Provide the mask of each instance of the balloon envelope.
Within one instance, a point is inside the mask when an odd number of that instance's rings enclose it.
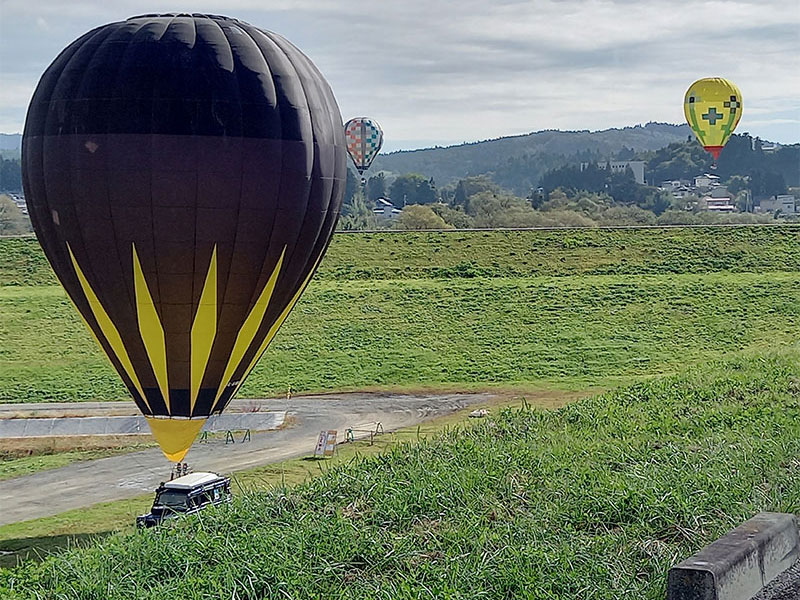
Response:
[[[722,149],[740,120],[742,112],[742,96],[737,86],[728,80],[721,78],[704,78],[693,83],[686,92],[684,103],[684,111],[686,119],[696,136],[705,149],[717,160]]]
[[[168,458],[180,462],[208,416],[223,411],[269,344],[308,283],[329,242],[338,217],[346,173],[346,153],[339,110],[329,86],[312,62],[284,38],[234,19],[211,15],[144,15],[93,29],[66,48],[42,76],[31,102],[24,131],[22,164],[25,193],[36,234],[61,283],[126,385]]]
[[[383,140],[383,132],[376,121],[367,117],[358,117],[350,120],[345,124],[345,135],[348,153],[360,174],[369,168],[381,148]]]

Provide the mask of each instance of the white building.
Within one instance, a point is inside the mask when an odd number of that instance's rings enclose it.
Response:
[[[711,174],[703,174],[694,178],[694,186],[697,188],[709,188],[719,183],[719,177],[715,175]]]
[[[722,185],[718,185],[711,188],[709,195],[713,198],[721,198],[732,199],[733,195],[728,191],[727,187]]]
[[[794,214],[799,212],[797,200],[794,195],[783,194],[767,199],[762,199],[760,203],[759,212],[767,212],[771,213],[779,211],[783,214]]]
[[[388,200],[384,198],[380,198],[375,201],[375,205],[373,209],[373,214],[380,219],[392,219],[398,216],[402,211],[398,209]]]
[[[702,199],[701,203],[705,206],[705,210],[710,212],[727,213],[731,213],[736,211],[736,206],[732,203],[731,199],[726,197],[718,198],[707,196]]]
[[[600,162],[596,163],[597,168],[605,170],[607,167],[611,169],[612,173],[624,173],[627,168],[631,168],[636,183],[645,184],[644,167],[646,162],[642,161],[609,161],[605,162]],[[585,162],[581,164],[581,171],[587,168],[590,163]]]
[[[624,173],[627,168],[630,168],[633,173],[635,181],[640,184],[645,184],[644,168],[645,162],[643,161],[610,161],[609,165],[613,173]]]

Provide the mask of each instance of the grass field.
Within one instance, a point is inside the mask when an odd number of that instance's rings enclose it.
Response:
[[[414,279],[425,278],[513,277],[620,274],[796,271],[800,262],[800,226],[720,227],[598,230],[589,229],[569,230],[446,232],[393,232],[336,234],[314,280]],[[35,239],[30,238],[0,239],[0,286],[53,285],[57,282]]]
[[[0,567],[13,567],[24,561],[37,560],[50,554],[83,543],[105,537],[115,532],[134,530],[134,517],[147,511],[152,503],[152,494],[145,494],[128,500],[103,503],[49,517],[0,526]],[[450,415],[438,417],[414,427],[404,428],[377,436],[371,441],[362,440],[340,445],[332,458],[317,460],[301,457],[250,469],[232,474],[235,493],[303,483],[328,471],[333,466],[348,464],[357,457],[370,456],[384,452],[403,442],[425,439],[438,434],[445,428],[465,424],[470,421],[468,414],[471,408]],[[537,406],[550,407],[561,406],[577,397],[574,392],[549,391],[532,397]],[[493,411],[498,407],[520,406],[522,401],[519,397],[497,397],[488,407]],[[2,462],[3,470],[8,465],[21,471],[34,456],[25,461],[21,459]],[[45,460],[57,460],[68,453],[37,457]]]
[[[439,437],[397,447],[377,457],[357,458],[303,485],[241,495],[230,508],[205,513],[161,529],[110,535],[87,548],[68,551],[38,564],[32,563],[0,574],[0,594],[5,598],[49,598],[160,599],[165,597],[258,599],[265,598],[502,598],[663,599],[668,568],[759,510],[800,512],[800,348],[776,353],[743,353],[736,359],[701,366],[684,375],[653,379],[553,410],[510,410],[472,428],[453,429]]]
[[[289,386],[297,392],[392,387],[448,387],[473,388],[547,383],[562,386],[612,385],[659,373],[666,373],[731,352],[789,342],[800,337],[800,226],[699,229],[373,234],[337,235],[318,275],[243,388],[243,397],[260,397],[284,393]],[[0,402],[125,399],[127,393],[57,285],[33,239],[0,240],[0,310],[5,317],[0,323]]]
[[[376,388],[534,389],[540,386],[573,389],[624,387],[553,411],[513,410],[469,430],[462,427],[418,444],[384,444],[378,457],[342,455],[343,466],[296,487],[283,487],[308,478],[310,466],[297,460],[244,477],[255,489],[229,508],[153,532],[110,534],[148,504],[144,498],[0,528],[0,547],[56,549],[99,535],[88,549],[71,551],[0,574],[0,597],[41,598],[285,597],[436,598],[663,598],[667,568],[759,510],[800,511],[800,226],[681,229],[356,234],[337,235],[314,281],[241,391],[244,397],[311,391]],[[0,402],[124,399],[127,394],[56,283],[33,238],[0,241]]]

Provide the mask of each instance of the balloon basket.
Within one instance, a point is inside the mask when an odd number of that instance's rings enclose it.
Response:
[[[179,462],[174,464],[170,476],[170,480],[176,479],[185,475],[188,475],[191,471],[187,463],[183,463]]]

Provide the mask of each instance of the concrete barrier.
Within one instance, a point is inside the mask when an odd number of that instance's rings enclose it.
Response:
[[[100,417],[29,418],[25,419],[0,419],[0,438],[37,437],[92,435],[150,434],[149,426],[143,416],[106,416]],[[286,411],[260,411],[244,413],[228,413],[210,417],[204,426],[203,431],[215,432],[231,430],[235,431],[242,430],[263,431],[279,428],[285,421]]]
[[[667,600],[749,600],[774,578],[793,564],[800,555],[800,538],[796,516],[789,514],[764,512],[757,515],[706,547],[697,554],[673,567],[668,573]]]

